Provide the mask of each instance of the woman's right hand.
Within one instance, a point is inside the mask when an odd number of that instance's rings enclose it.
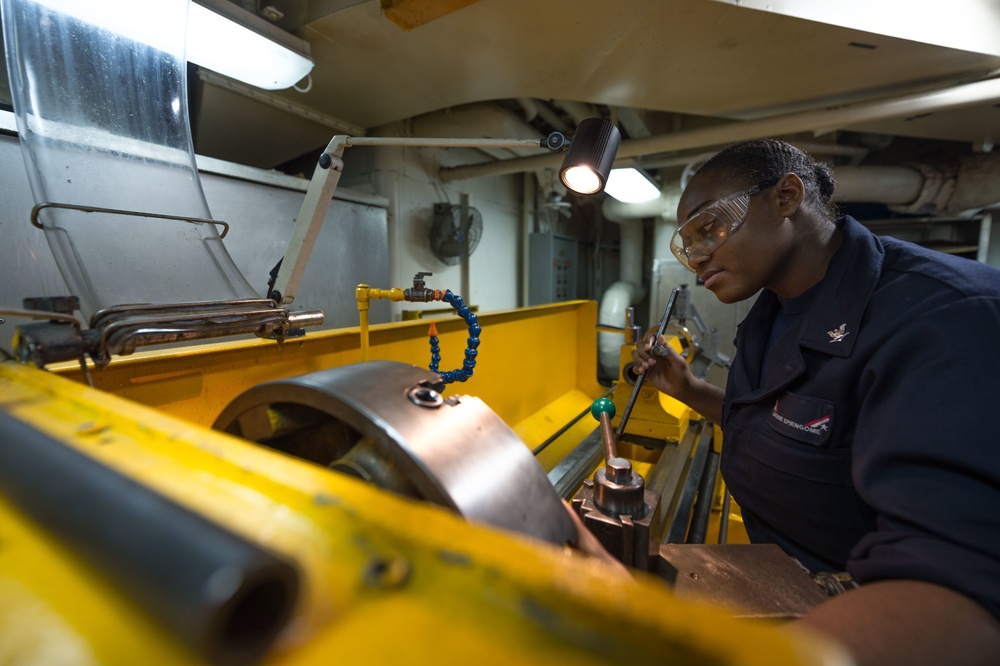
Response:
[[[635,373],[645,373],[647,381],[661,392],[681,401],[710,421],[721,425],[724,396],[724,390],[702,379],[695,377],[687,361],[669,345],[661,334],[656,340],[656,344],[667,349],[667,355],[662,357],[654,356],[651,352],[653,345],[652,340],[638,343],[633,354]]]
[[[646,373],[645,381],[649,382],[661,392],[683,401],[685,396],[691,393],[693,387],[697,381],[693,374],[687,361],[671,347],[667,343],[663,335],[659,335],[655,341],[651,339],[639,342],[633,352],[634,367],[637,374]],[[651,351],[654,345],[667,350],[667,355],[662,357],[653,355]]]

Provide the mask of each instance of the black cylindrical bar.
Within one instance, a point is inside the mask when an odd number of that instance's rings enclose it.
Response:
[[[712,441],[713,429],[709,425],[701,431],[692,455],[688,474],[677,501],[672,521],[666,535],[664,543],[683,543],[690,524],[691,512],[694,498],[705,470],[708,454],[712,449]]]
[[[120,473],[0,411],[0,491],[17,508],[49,532],[168,629],[182,643],[218,665],[246,664],[260,659],[291,616],[299,588],[298,573],[291,563],[241,538]]]
[[[718,472],[719,454],[710,449],[705,469],[698,487],[697,496],[693,510],[688,534],[685,542],[691,544],[704,544],[708,525],[711,514],[711,509]]]

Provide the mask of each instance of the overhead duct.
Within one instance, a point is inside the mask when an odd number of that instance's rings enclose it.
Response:
[[[898,165],[840,166],[835,168],[836,189],[833,197],[834,201],[856,203],[881,203],[889,206],[896,212],[918,214],[955,214],[983,209],[1000,203],[1000,152],[964,155],[958,163],[935,165],[914,162]],[[659,198],[648,202],[628,204],[609,197],[602,203],[602,213],[606,219],[617,222],[649,218],[674,221],[680,196],[680,188],[664,187]]]
[[[858,203],[870,202],[886,204],[896,212],[918,214],[955,214],[987,208],[1000,202],[1000,153],[965,155],[957,164],[933,165],[922,163],[912,163],[896,166],[843,166],[835,170],[836,184],[835,201]]]
[[[639,220],[623,220],[620,224],[620,279],[609,287],[600,298],[598,320],[599,324],[621,328],[625,326],[627,308],[640,302],[646,297],[646,291],[643,285],[643,227]],[[598,332],[598,361],[602,374],[616,378],[619,364],[620,347],[625,341],[620,333]]]

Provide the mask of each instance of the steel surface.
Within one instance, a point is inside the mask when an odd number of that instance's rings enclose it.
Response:
[[[328,467],[359,447],[372,449],[405,477],[405,487],[415,489],[418,497],[455,510],[464,517],[562,545],[575,540],[575,530],[561,501],[533,456],[510,428],[478,398],[462,395],[443,400],[437,391],[445,387],[436,374],[401,362],[382,361],[349,365],[262,384],[245,391],[225,409],[213,427],[285,450],[277,443],[292,439],[296,448],[309,448],[311,454],[301,456]],[[276,421],[286,422],[278,416],[304,407],[321,416],[310,416],[301,424],[286,425],[278,437]],[[340,436],[343,426],[351,428],[352,435]],[[424,393],[426,400],[415,400],[413,392]],[[335,436],[344,441],[328,445]]]

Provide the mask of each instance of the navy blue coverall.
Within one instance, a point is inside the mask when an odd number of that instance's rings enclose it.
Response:
[[[1000,271],[968,259],[953,257],[894,239],[877,236],[849,217],[837,221],[844,238],[822,281],[812,291],[808,308],[766,349],[781,302],[774,293],[765,289],[740,325],[723,408],[722,474],[741,508],[751,541],[776,543],[813,571],[848,571],[860,583],[886,579],[914,579],[939,584],[975,599],[1000,618],[1000,432],[992,418],[1000,415]]]

